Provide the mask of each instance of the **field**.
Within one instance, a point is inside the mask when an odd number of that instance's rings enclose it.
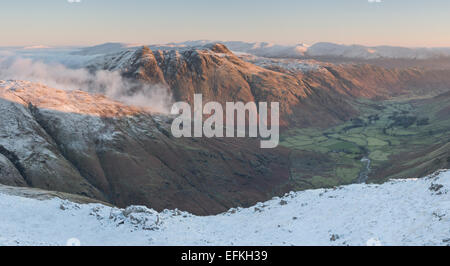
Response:
[[[291,149],[291,181],[299,189],[322,187],[329,187],[361,181],[376,182],[382,182],[392,178],[405,178],[422,176],[440,168],[448,168],[450,163],[450,115],[448,111],[450,104],[450,98],[447,94],[429,99],[398,99],[383,101],[359,100],[354,106],[361,112],[360,116],[344,123],[327,129],[309,128],[298,128],[289,130],[282,135],[280,144]]]

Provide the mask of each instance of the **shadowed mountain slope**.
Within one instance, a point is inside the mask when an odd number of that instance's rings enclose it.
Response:
[[[173,138],[170,133],[171,118],[150,113],[145,110],[128,106],[109,100],[102,96],[78,91],[63,91],[28,82],[14,81],[0,81],[0,107],[2,118],[0,122],[0,182],[7,185],[26,186],[77,194],[108,202],[118,206],[137,204],[146,205],[156,209],[177,208],[199,214],[219,213],[236,206],[247,206],[287,191],[289,175],[286,151],[282,149],[264,150],[259,149],[259,139],[207,139]]]

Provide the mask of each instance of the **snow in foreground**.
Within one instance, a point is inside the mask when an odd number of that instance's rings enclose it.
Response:
[[[0,194],[0,245],[172,245],[367,245],[450,245],[450,171],[442,171],[423,179],[412,179],[392,181],[381,185],[351,185],[328,190],[323,189],[292,193],[246,209],[232,209],[226,213],[215,216],[201,217],[178,211],[166,211],[159,213],[144,207],[130,207],[124,210],[97,204],[82,205],[59,199],[40,200]]]

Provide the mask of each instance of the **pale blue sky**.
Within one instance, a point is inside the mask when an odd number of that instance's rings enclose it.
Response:
[[[371,3],[367,0],[280,0],[276,1],[260,0],[84,0],[80,3],[70,3],[66,0],[1,0],[0,5],[0,46],[27,45],[88,45],[106,42],[123,42],[148,44],[201,39],[219,40],[266,41],[280,43],[311,43],[325,41],[349,44],[419,46],[450,46],[450,0],[384,0],[380,3]]]

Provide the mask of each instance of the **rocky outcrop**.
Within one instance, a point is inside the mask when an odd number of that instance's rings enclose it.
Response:
[[[152,52],[146,47],[136,50],[129,50],[116,54],[98,58],[87,67],[93,71],[101,69],[105,70],[120,71],[124,77],[131,77],[133,81],[142,81],[148,84],[161,84],[168,85],[175,100],[193,102],[193,94],[202,93],[204,101],[216,101],[222,103],[233,101],[254,102],[280,102],[282,125],[287,125],[291,123],[305,125],[313,122],[308,115],[319,111],[323,116],[319,123],[331,123],[351,117],[355,112],[345,98],[338,94],[324,94],[317,88],[312,88],[302,80],[294,75],[275,71],[254,65],[241,59],[235,55],[225,46],[221,44],[211,44],[204,47],[173,50],[157,50]],[[320,111],[316,106],[326,101],[333,112]],[[145,63],[146,54],[151,54],[150,58],[157,60],[152,63]],[[153,76],[148,74],[153,72]]]
[[[386,99],[395,96],[414,94],[419,95],[434,93],[441,93],[450,89],[450,70],[431,70],[411,68],[397,69],[364,64],[348,64],[338,65],[326,63],[317,63],[313,68],[308,60],[307,72],[301,68],[302,60],[288,59],[259,59],[245,60],[235,55],[223,44],[216,43],[200,47],[190,47],[152,51],[146,47],[135,50],[128,50],[96,59],[88,66],[92,70],[104,69],[121,71],[123,76],[149,84],[163,84],[169,87],[175,100],[192,102],[194,93],[202,93],[205,101],[217,101],[221,103],[229,101],[270,101],[280,102],[282,126],[328,126],[356,116],[358,112],[351,106],[355,98]],[[264,60],[264,64],[259,64],[257,60]]]

